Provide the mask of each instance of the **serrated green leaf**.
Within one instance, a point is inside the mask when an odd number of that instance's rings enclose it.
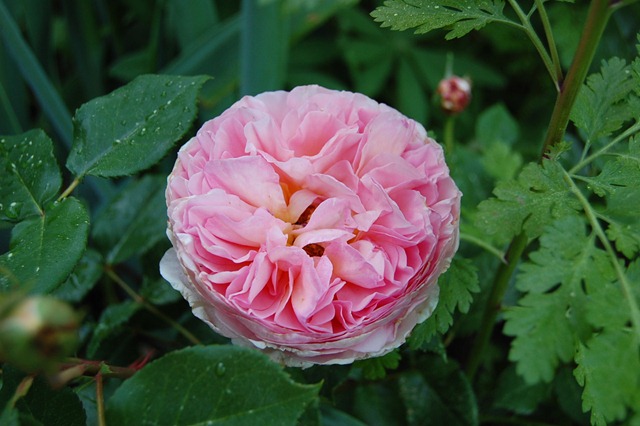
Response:
[[[467,313],[473,300],[473,294],[480,290],[478,282],[477,269],[470,260],[462,258],[454,258],[450,267],[438,280],[440,291],[438,304],[431,317],[414,328],[409,338],[409,344],[412,349],[420,347],[431,339],[437,333],[445,333],[453,323],[453,314],[457,310],[463,313]]]
[[[405,405],[407,425],[424,426],[438,426],[442,425],[459,426],[470,426],[478,424],[478,409],[474,393],[466,377],[453,361],[446,362],[435,356],[430,356],[424,364],[421,372],[409,371],[401,374],[398,380],[399,392]]]
[[[126,324],[133,315],[142,308],[141,304],[131,300],[128,300],[121,303],[109,305],[102,313],[98,323],[93,332],[91,339],[88,344],[87,353],[89,357],[94,357],[102,341],[107,338],[113,335],[121,329],[124,324]]]
[[[544,160],[542,164],[530,163],[525,166],[516,181],[500,181],[494,191],[496,197],[484,201],[478,206],[477,227],[484,230],[488,235],[495,235],[496,239],[502,242],[507,241],[524,230],[529,238],[537,238],[542,232],[544,227],[556,219],[570,215],[575,215],[580,205],[571,192],[570,188],[564,180],[562,167],[555,161]]]
[[[504,1],[500,0],[395,0],[386,0],[383,6],[379,7],[371,13],[376,22],[381,22],[381,27],[389,27],[393,30],[404,30],[415,27],[415,33],[419,34],[426,33],[435,29],[445,28],[450,29],[444,38],[449,39],[462,37],[473,30],[479,30],[489,23],[496,21],[508,22],[507,18],[503,15]]]
[[[505,312],[505,334],[515,336],[508,358],[517,363],[517,370],[529,384],[552,380],[556,368],[560,362],[567,362],[573,358],[577,342],[589,337],[591,330],[587,322],[586,310],[589,291],[613,280],[615,275],[606,253],[594,245],[594,235],[586,235],[585,225],[581,217],[569,216],[554,222],[540,238],[540,249],[530,254],[530,260],[522,265],[516,283],[519,290],[528,292],[516,306]]]
[[[0,256],[0,290],[18,286],[32,293],[48,293],[52,291],[66,279],[73,269],[85,250],[89,225],[89,218],[86,209],[82,203],[74,198],[67,198],[61,202],[53,204],[43,215],[26,219],[15,226],[12,232],[10,251]]]
[[[67,168],[77,176],[92,175],[106,177],[129,175],[145,169],[159,161],[172,146],[178,140],[188,131],[197,114],[196,101],[200,89],[208,77],[204,76],[188,77],[152,75],[143,75],[108,95],[94,99],[79,108],[74,117],[74,142],[67,163]]]
[[[633,81],[629,68],[624,60],[617,58],[613,58],[608,61],[603,61],[600,73],[589,76],[586,85],[580,90],[570,117],[577,127],[583,130],[587,141],[592,141],[600,137],[607,136],[619,129],[624,122],[640,115],[640,111],[632,109],[626,100],[637,84]]]
[[[519,305],[505,312],[506,323],[504,331],[507,335],[516,336],[511,346],[508,359],[517,363],[517,371],[525,380],[529,384],[549,381],[553,378],[556,367],[562,362],[567,362],[572,359],[575,351],[575,343],[572,328],[566,320],[565,313],[568,307],[567,294],[564,292],[556,294],[544,295],[535,293],[527,295],[520,300]]]
[[[576,357],[577,367],[574,372],[576,378],[579,384],[584,387],[583,396],[583,411],[591,410],[591,423],[597,425],[606,425],[617,420],[623,420],[627,412],[627,407],[633,406],[640,411],[640,358],[638,354],[640,347],[635,334],[622,328],[606,330],[590,339],[585,345],[579,345]]]
[[[55,297],[70,302],[78,302],[91,290],[103,273],[103,260],[99,253],[91,249],[88,249],[77,264],[71,274],[63,284],[62,284],[51,293]]]
[[[576,178],[586,182],[589,189],[601,197],[605,197],[607,206],[605,210],[599,212],[608,224],[607,231],[607,237],[615,243],[617,249],[626,257],[630,259],[640,250],[640,218],[637,213],[640,209],[640,189],[637,184],[640,180],[640,138],[637,136],[630,139],[628,152],[618,152],[613,159],[606,161],[599,174],[595,177],[583,176],[576,176]]]
[[[378,380],[386,377],[387,369],[395,369],[398,367],[401,357],[400,353],[396,350],[395,350],[387,354],[379,357],[356,361],[354,367],[362,369],[364,377],[369,380]]]
[[[615,221],[608,217],[609,223],[606,233],[608,239],[615,242],[616,249],[620,251],[623,255],[629,259],[632,259],[640,250],[640,222],[637,217],[629,221]]]
[[[499,142],[494,142],[486,147],[482,152],[481,162],[488,174],[497,180],[512,180],[516,175],[522,166],[523,161],[522,156],[519,152],[513,151],[509,145]]]
[[[166,185],[166,176],[147,175],[138,180],[133,180],[110,202],[96,219],[92,231],[92,237],[103,251],[107,264],[115,264],[123,261],[135,255],[143,253],[159,241],[165,238],[164,233],[166,226],[166,208],[164,192]]]
[[[61,186],[61,180],[60,171],[56,160],[53,155],[53,147],[51,139],[41,130],[33,130],[21,135],[11,136],[0,136],[0,220],[20,221],[30,216],[41,215],[44,205],[55,197]]]
[[[319,385],[304,385],[293,382],[280,366],[270,361],[265,355],[250,349],[226,345],[222,346],[197,346],[170,353],[146,366],[123,384],[107,402],[107,423],[117,425],[163,424],[182,425],[206,424],[211,425],[293,425],[309,403],[315,399],[319,390]]]

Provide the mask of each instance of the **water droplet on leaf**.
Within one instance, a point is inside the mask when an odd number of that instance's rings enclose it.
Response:
[[[226,369],[225,365],[221,362],[219,362],[216,366],[215,371],[216,375],[220,377],[224,375],[226,371]]]

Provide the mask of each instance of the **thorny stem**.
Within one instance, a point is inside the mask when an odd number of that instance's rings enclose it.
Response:
[[[544,158],[548,149],[561,141],[568,123],[570,112],[575,102],[579,90],[582,85],[591,64],[595,52],[614,7],[610,4],[610,0],[592,0],[578,47],[571,66],[568,71],[566,79],[562,82],[550,121],[540,159]],[[488,302],[485,309],[478,333],[473,344],[466,370],[467,375],[472,381],[480,365],[482,356],[491,336],[500,307],[510,280],[529,241],[523,231],[512,240],[506,255],[507,263],[500,265],[494,278]],[[522,11],[515,0],[508,0],[525,26],[529,25],[527,32],[534,43],[540,42],[532,31],[527,17]],[[551,71],[549,58],[543,48],[542,56],[546,66]]]
[[[556,66],[546,50],[542,42],[533,28],[527,15],[523,11],[516,0],[508,0],[509,3],[522,23],[522,28],[529,38],[538,52],[557,90],[560,90],[558,77],[556,69]]]
[[[71,377],[65,377],[65,381],[82,376],[96,376],[100,374],[104,377],[115,377],[125,379],[134,375],[138,370],[137,368],[127,367],[123,367],[108,365],[100,361],[95,361],[76,358],[68,358],[60,365],[62,372],[72,370],[76,373]]]
[[[195,345],[199,345],[201,344],[200,340],[180,324],[166,315],[152,304],[147,301],[133,290],[108,264],[105,268],[106,274],[131,297],[135,301],[140,304],[151,313],[164,321],[179,332],[188,340]]]
[[[583,30],[572,64],[568,71],[566,78],[562,83],[552,114],[542,150],[542,156],[546,155],[547,151],[562,140],[569,120],[570,113],[577,97],[579,91],[585,79],[602,35],[613,10],[610,0],[593,0],[590,5]]]
[[[580,202],[592,228],[603,246],[614,268],[623,292],[628,303],[631,315],[631,321],[636,335],[640,342],[640,309],[635,299],[632,287],[619,261],[617,256],[603,230],[596,216],[596,213],[584,195],[576,185],[569,174],[563,168],[563,177],[572,192]]]

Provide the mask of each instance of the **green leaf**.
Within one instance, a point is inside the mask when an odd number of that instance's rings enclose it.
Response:
[[[144,75],[110,94],[93,100],[81,106],[74,115],[74,142],[67,163],[67,168],[79,178],[87,174],[105,177],[129,175],[145,169],[159,161],[172,146],[178,140],[188,131],[197,113],[196,100],[201,87],[208,78],[204,76],[188,77],[152,75]]]
[[[502,242],[507,241],[524,230],[529,238],[536,238],[541,234],[545,226],[555,219],[570,215],[575,215],[580,205],[571,192],[570,188],[564,180],[562,167],[555,161],[544,160],[542,164],[530,163],[525,166],[516,181],[500,181],[494,191],[495,198],[488,199],[480,203],[476,226],[490,235],[495,235],[496,239]]]
[[[594,177],[582,176],[575,176],[575,178],[586,182],[589,189],[601,197],[605,197],[607,206],[603,211],[599,212],[608,223],[607,236],[610,240],[614,241],[617,249],[627,258],[632,259],[640,249],[640,218],[637,213],[640,209],[640,189],[637,184],[640,180],[640,137],[637,136],[629,139],[629,152],[617,152],[612,160],[607,161],[598,175]]]
[[[594,235],[585,235],[585,226],[583,220],[575,216],[570,216],[557,221],[547,229],[540,239],[540,249],[530,254],[530,260],[522,265],[516,284],[518,289],[527,293],[516,306],[505,312],[505,334],[515,336],[508,358],[517,363],[517,370],[529,384],[551,381],[558,363],[570,361],[574,356],[577,342],[588,338],[591,332],[587,319],[588,296],[592,291],[605,283],[613,281],[615,274],[606,253],[594,245]]]
[[[417,121],[422,123],[426,122],[429,107],[426,92],[421,86],[418,76],[408,60],[402,59],[398,65],[397,78],[397,105],[398,110],[407,116]]]
[[[118,332],[129,320],[136,312],[142,308],[142,305],[132,300],[128,300],[121,303],[109,305],[102,313],[99,321],[88,344],[87,353],[89,357],[94,357],[96,354],[102,341]]]
[[[379,357],[356,361],[354,367],[362,369],[364,377],[369,380],[377,380],[386,378],[386,369],[395,369],[398,367],[401,357],[400,353],[396,350],[395,350],[387,354]]]
[[[82,426],[86,425],[86,418],[82,404],[76,394],[69,387],[63,387],[59,389],[52,389],[51,385],[42,376],[36,376],[25,396],[18,400],[13,411],[17,411],[20,418],[20,424]],[[2,373],[3,384],[0,393],[0,402],[11,398],[25,375],[21,372],[4,364]],[[5,425],[1,420],[5,420],[0,416],[0,424]]]
[[[155,280],[149,279],[146,276],[140,289],[140,295],[146,300],[153,304],[160,305],[171,303],[179,300],[182,298],[179,292],[174,289],[169,283],[162,278]]]
[[[315,400],[320,385],[304,385],[293,382],[280,366],[270,361],[265,355],[250,349],[226,345],[222,346],[199,346],[173,352],[149,364],[124,383],[107,402],[107,423],[121,426],[147,424],[193,425],[197,424],[218,425],[294,425],[308,404]]]
[[[386,0],[383,6],[379,7],[371,13],[376,22],[381,22],[381,27],[389,27],[393,30],[405,30],[411,28],[416,28],[415,33],[419,34],[426,33],[435,29],[446,28],[450,30],[444,38],[448,39],[459,38],[474,30],[479,30],[487,24],[495,21],[508,22],[507,18],[503,15],[504,1],[500,0],[403,0]]]
[[[71,274],[64,283],[54,290],[51,294],[60,299],[70,302],[78,302],[83,299],[86,294],[92,289],[103,273],[103,260],[101,255],[92,249],[88,249],[77,264]]]
[[[422,374],[416,371],[409,371],[402,374],[398,380],[399,391],[405,406],[408,425],[425,426],[438,426],[442,425],[453,426],[469,426],[478,424],[478,408],[473,390],[465,375],[453,361],[446,362],[435,356],[430,356],[423,364]]]
[[[497,142],[501,142],[508,145],[512,145],[519,137],[519,126],[502,102],[485,109],[478,118],[475,131],[478,142],[483,146],[487,147],[492,145]]]
[[[136,255],[143,253],[159,241],[163,239],[167,223],[164,191],[166,186],[166,176],[147,175],[140,179],[130,181],[106,207],[96,219],[92,231],[92,237],[103,251],[107,264],[116,264]]]
[[[453,313],[457,310],[463,313],[467,313],[473,300],[473,294],[480,290],[478,282],[477,269],[470,260],[461,258],[454,258],[448,271],[439,278],[438,283],[440,289],[439,302],[432,316],[413,330],[409,339],[409,344],[412,349],[418,348],[428,341],[437,333],[445,333],[453,323]]]
[[[321,404],[320,407],[321,417],[321,421],[323,426],[366,426],[366,424],[347,414],[334,408],[328,404]]]
[[[527,415],[532,414],[543,401],[549,397],[550,393],[550,385],[544,383],[530,384],[526,383],[516,372],[515,366],[512,364],[500,375],[495,392],[495,406],[520,415]]]
[[[591,410],[591,423],[597,425],[606,425],[618,420],[626,419],[627,407],[633,407],[640,412],[640,370],[639,343],[634,333],[622,328],[607,330],[595,336],[584,345],[580,344],[576,357],[577,367],[574,372],[576,378],[580,385],[584,387],[583,397],[583,411]]]
[[[0,256],[0,288],[14,287],[19,286],[33,293],[49,293],[64,281],[72,271],[85,250],[89,224],[88,214],[83,204],[75,198],[68,198],[59,203],[52,204],[51,208],[45,211],[43,216],[32,217],[21,222],[14,227],[11,240],[10,251]]]
[[[61,185],[61,178],[58,165],[53,155],[53,148],[51,139],[41,130],[33,130],[21,135],[11,136],[0,136],[0,220],[19,221],[32,215],[41,215],[44,205],[55,197]]]
[[[510,146],[502,142],[494,142],[487,146],[483,151],[481,159],[482,164],[488,174],[497,180],[512,180],[520,169],[523,162],[522,155],[518,152],[512,150]]]
[[[386,426],[394,426],[402,423],[405,410],[399,394],[395,387],[389,386],[389,382],[367,382],[365,381],[357,386],[353,398],[353,414],[367,425]]]
[[[580,90],[570,117],[577,127],[583,130],[587,141],[592,141],[600,137],[607,136],[619,129],[625,121],[640,115],[640,111],[634,111],[626,100],[631,92],[638,85],[633,80],[629,68],[623,59],[613,58],[608,61],[603,61],[600,73],[589,76],[586,85]]]

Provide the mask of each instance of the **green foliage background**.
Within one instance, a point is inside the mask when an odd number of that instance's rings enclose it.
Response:
[[[0,424],[96,424],[104,417],[109,424],[500,425],[640,424],[640,113],[639,4],[632,1],[610,19],[574,108],[566,136],[539,160],[557,91],[549,77],[553,72],[522,28],[543,34],[544,24],[532,8],[524,21],[510,6],[515,2],[525,10],[544,3],[559,55],[547,59],[565,71],[571,66],[589,4],[581,1],[423,0],[385,2],[345,0],[111,0],[0,0],[0,195],[0,319],[14,294],[48,294],[69,302],[83,315],[77,356],[98,366],[55,390],[49,384],[54,376],[31,378],[8,363],[1,367]],[[304,84],[357,91],[389,104],[424,124],[431,136],[448,145],[447,159],[463,197],[461,248],[449,272],[440,279],[441,300],[432,318],[415,329],[406,345],[383,357],[342,366],[284,369],[258,353],[234,347],[192,316],[185,301],[159,276],[158,262],[168,247],[163,187],[178,148],[202,123],[220,113],[241,96]],[[455,119],[453,137],[447,135],[448,116],[439,108],[436,86],[448,71],[469,78],[474,85],[471,106]],[[496,308],[491,303],[504,264],[514,265]],[[504,259],[518,243],[523,251],[521,261]],[[131,379],[117,367],[145,365]],[[499,309],[494,328],[482,329],[493,308]],[[478,345],[486,331],[488,344]]]

